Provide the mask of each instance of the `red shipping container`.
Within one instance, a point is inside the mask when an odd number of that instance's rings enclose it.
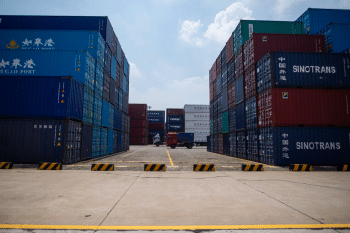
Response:
[[[219,154],[223,154],[223,134],[218,134],[218,152]]]
[[[212,71],[213,77],[212,78],[212,82],[215,82],[217,77],[217,76],[216,61],[216,59],[212,67]]]
[[[245,99],[247,100],[252,97],[256,95],[256,75],[255,64],[253,64],[249,66],[244,73],[245,74],[244,76],[245,94]]]
[[[233,57],[233,34],[231,34],[231,37],[229,39],[226,43],[226,62],[228,63]]]
[[[164,130],[165,128],[165,127],[164,123],[148,123],[148,129],[151,130]]]
[[[143,136],[144,137],[148,137],[148,129],[144,128],[130,128],[130,136],[139,137]]]
[[[221,52],[216,60],[216,70],[217,72],[216,73],[218,77],[220,73],[221,75]]]
[[[212,101],[214,97],[214,86],[212,82],[210,85],[210,91],[209,95],[210,99],[209,97],[210,101]]]
[[[147,145],[148,143],[148,137],[140,137],[130,136],[129,141],[130,145]]]
[[[286,34],[279,34],[257,33],[253,33],[251,37],[248,39],[244,45],[244,64],[247,68],[254,64],[270,51],[300,52],[325,52],[325,37],[322,35],[308,35]]]
[[[147,120],[148,119],[147,108],[147,104],[129,104],[129,109],[128,114],[130,118],[130,119],[134,119]]]
[[[235,78],[237,78],[241,76],[242,74],[243,76],[244,70],[244,58],[243,47],[242,45],[241,49],[239,49],[235,55],[234,59],[235,65]]]
[[[148,128],[148,122],[147,120],[131,119],[130,120],[130,128]]]
[[[184,115],[184,109],[183,109],[167,108],[166,114],[168,115],[166,116],[170,115],[179,116]]]
[[[257,105],[258,111],[258,127],[283,126],[317,126],[321,127],[328,126],[335,126],[346,127],[350,126],[350,111],[349,107],[350,97],[350,90],[328,89],[303,89],[281,88],[274,88],[258,95],[258,101]]]
[[[214,99],[217,95],[217,82],[213,82],[213,97]]]
[[[228,99],[228,107],[229,109],[235,106],[235,84],[234,82],[227,87]]]

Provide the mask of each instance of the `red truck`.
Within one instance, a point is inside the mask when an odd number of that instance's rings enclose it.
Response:
[[[177,148],[175,147],[178,146],[183,146],[189,148],[187,149],[192,149],[194,142],[194,133],[168,133],[166,139],[167,146],[169,146],[173,149]]]

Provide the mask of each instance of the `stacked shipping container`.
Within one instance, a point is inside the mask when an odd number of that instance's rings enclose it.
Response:
[[[17,163],[57,162],[72,163],[82,160],[106,155],[128,149],[128,118],[126,108],[128,104],[119,97],[124,96],[127,101],[128,90],[121,88],[120,81],[122,74],[128,84],[129,70],[129,64],[117,58],[122,56],[122,51],[119,42],[107,17],[83,17],[35,16],[0,16],[1,20],[0,31],[0,42],[4,49],[0,51],[1,60],[0,73],[2,85],[0,85],[2,98],[8,106],[0,109],[1,125],[1,136],[5,141],[11,141],[12,146],[0,145],[0,151],[7,151],[0,154],[0,159]],[[35,136],[30,144],[23,142],[24,130],[32,127]],[[124,66],[123,72],[117,74],[117,66]],[[17,134],[10,134],[12,127],[18,129],[13,131]],[[17,147],[16,152],[10,148]],[[121,51],[117,51],[118,44]],[[51,144],[50,137],[54,138]],[[17,153],[23,151],[27,153]]]
[[[165,111],[156,111],[154,110],[150,111],[151,110],[147,111],[148,117],[148,142],[149,144],[153,144],[153,137],[158,134],[159,134],[161,142],[162,143],[164,142],[165,136]]]
[[[147,104],[129,104],[130,127],[130,144],[133,145],[147,145],[148,143],[148,119],[147,108]]]
[[[167,108],[166,111],[167,118],[166,125],[166,131],[169,132],[184,132],[184,109]]]
[[[185,132],[188,133],[194,133],[194,142],[198,144],[206,144],[207,140],[207,136],[209,135],[209,116],[210,112],[209,109],[209,105],[187,105],[187,103],[184,107],[185,119]]]
[[[214,66],[218,69],[218,58],[210,71],[210,89],[211,151],[251,160],[275,165],[297,163],[328,164],[341,164],[350,161],[349,157],[346,152],[350,147],[349,128],[350,124],[349,101],[350,95],[349,88],[350,56],[343,54],[325,54],[326,50],[324,35],[303,35],[302,22],[275,22],[249,21],[241,20],[233,34],[226,45],[226,57],[230,56],[227,44],[233,43],[234,51],[231,59],[220,65],[229,67],[233,64],[234,76],[232,82],[228,77],[227,98],[222,85],[214,91],[213,71]],[[327,158],[325,150],[333,155]],[[323,24],[329,27],[330,20]],[[331,45],[332,49],[337,47],[336,43]],[[228,104],[228,111],[226,112],[226,100]]]

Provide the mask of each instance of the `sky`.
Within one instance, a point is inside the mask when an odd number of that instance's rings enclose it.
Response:
[[[321,8],[350,9],[350,0],[59,0],[0,0],[0,15],[48,15],[91,16],[108,16],[130,65],[130,80],[129,103],[146,103],[153,110],[166,110],[166,108],[183,108],[185,104],[209,104],[209,70],[237,25],[240,19],[273,20],[294,21],[308,8]]]

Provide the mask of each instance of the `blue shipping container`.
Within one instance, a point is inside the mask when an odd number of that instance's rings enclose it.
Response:
[[[246,134],[247,158],[247,159],[252,161],[259,162],[258,145],[258,130],[256,129],[252,129],[254,130],[247,130]]]
[[[170,123],[182,123],[184,122],[184,118],[183,116],[175,115],[170,115],[168,116],[167,117],[167,122]]]
[[[0,76],[71,76],[79,82],[90,88],[94,89],[95,77],[95,61],[87,51],[49,51],[41,50],[37,51],[21,50],[0,50]],[[103,88],[103,81],[102,86]]]
[[[216,95],[218,95],[222,90],[222,82],[220,81],[222,81],[221,77],[221,73],[217,75],[217,79],[216,80],[217,84],[216,88],[217,86],[217,91]]]
[[[184,130],[184,126],[183,123],[167,123],[167,131],[182,131]]]
[[[238,131],[237,133],[236,131],[237,147],[237,157],[245,159],[247,158],[246,155],[246,132],[244,131]]]
[[[101,156],[103,156],[107,155],[108,151],[108,129],[106,128],[102,128],[101,131]]]
[[[77,30],[98,31],[101,35],[109,47],[113,48],[116,46],[113,46],[116,37],[108,17],[104,16],[19,16],[1,15],[0,18],[1,23],[0,25],[0,29],[19,29],[42,30]]]
[[[93,124],[97,126],[101,126],[102,120],[102,97],[95,95],[94,101],[93,116]]]
[[[120,110],[115,107],[114,110],[114,121],[113,128],[117,130],[122,130],[122,112]]]
[[[113,57],[115,56],[111,56],[111,72],[110,74],[113,79],[116,80],[117,70],[117,62],[115,58]]]
[[[276,165],[301,164],[322,165],[333,165],[350,164],[350,159],[349,153],[350,149],[350,128],[338,128],[306,127],[277,127],[271,129],[266,137],[273,149],[273,164]]]
[[[124,73],[126,76],[127,78],[129,75],[129,64],[126,57],[125,56],[124,54],[124,65],[123,70],[124,68]]]
[[[102,110],[102,121],[101,125],[104,127],[109,127],[109,111],[110,105],[107,101],[103,99]]]
[[[236,129],[236,116],[235,107],[232,107],[232,108],[228,110],[229,115],[228,118],[229,116],[228,122],[229,120],[228,124],[229,122],[229,131],[235,131]]]
[[[82,127],[81,123],[68,120],[57,120],[19,119],[0,119],[0,136],[1,140],[0,147],[0,161],[6,161],[16,163],[28,163],[51,162],[56,162],[65,164],[69,164],[79,162],[81,157],[81,149]]]
[[[223,154],[226,155],[230,155],[230,135],[229,133],[225,133],[224,135],[223,133]]]
[[[227,87],[224,87],[222,90],[222,96],[221,94],[222,98],[222,112],[226,111],[228,108],[228,98]]]
[[[230,135],[229,139],[230,143],[230,153],[229,155],[233,157],[236,157],[237,155],[237,144],[236,133],[237,132],[233,131],[229,133]]]
[[[235,104],[238,104],[244,101],[244,81],[243,74],[242,76],[238,77],[235,82]]]
[[[114,150],[113,147],[114,149],[114,131],[113,129],[109,129],[108,132],[108,150],[107,154],[113,154]]]
[[[211,136],[207,136],[207,151],[210,152],[211,152]]]
[[[86,50],[98,62],[102,64],[104,63],[105,43],[102,37],[98,31],[68,30],[0,30],[0,49],[21,50]]]
[[[151,110],[147,111],[148,117],[161,117],[165,118],[165,111],[149,111]]]
[[[244,130],[246,128],[245,123],[246,123],[245,116],[245,103],[241,103],[241,104],[235,106],[235,111],[236,127],[236,131]]]
[[[83,85],[79,83],[71,77],[16,77],[0,76],[0,98],[2,102],[0,110],[0,118],[39,118],[62,119],[68,118],[83,121],[84,91]]]
[[[336,53],[340,53],[344,51],[345,49],[350,48],[350,24],[338,24],[330,23],[325,29],[321,30],[318,34],[326,36],[325,37],[326,47],[326,51],[329,52]]]
[[[350,72],[350,54],[342,54],[310,53],[282,52],[272,52],[265,55],[262,59],[264,59],[264,67],[263,71],[257,69],[257,78],[258,91],[263,92],[271,87],[297,87],[324,88],[328,87],[345,88],[350,88],[350,82],[349,76]],[[258,74],[259,73],[263,72],[263,74]]]
[[[119,105],[118,107],[120,111],[121,110],[122,112],[123,108],[123,102],[124,104],[123,99],[123,91],[120,89],[118,89],[118,93],[119,97],[118,99]]]
[[[93,135],[93,125],[83,124],[82,135],[81,152],[81,160],[84,160],[92,158],[92,153]]]
[[[249,129],[253,129],[257,128],[257,114],[256,101],[256,97],[253,97],[251,98],[245,102],[245,110],[246,124],[246,128]]]
[[[114,130],[114,142],[113,149],[113,153],[117,153],[118,151],[118,131],[116,130]]]
[[[164,117],[152,117],[148,116],[148,122],[151,123],[164,123],[164,119],[165,121]]]
[[[101,156],[101,136],[102,128],[98,126],[94,126],[93,129],[93,137],[92,154],[92,158],[96,158]]]
[[[295,21],[298,22],[302,22],[305,32],[305,34],[316,34],[330,23],[349,23],[350,21],[350,10],[336,9],[323,9],[309,8]]]
[[[177,134],[178,140],[178,142],[194,142],[194,133],[179,133]]]

